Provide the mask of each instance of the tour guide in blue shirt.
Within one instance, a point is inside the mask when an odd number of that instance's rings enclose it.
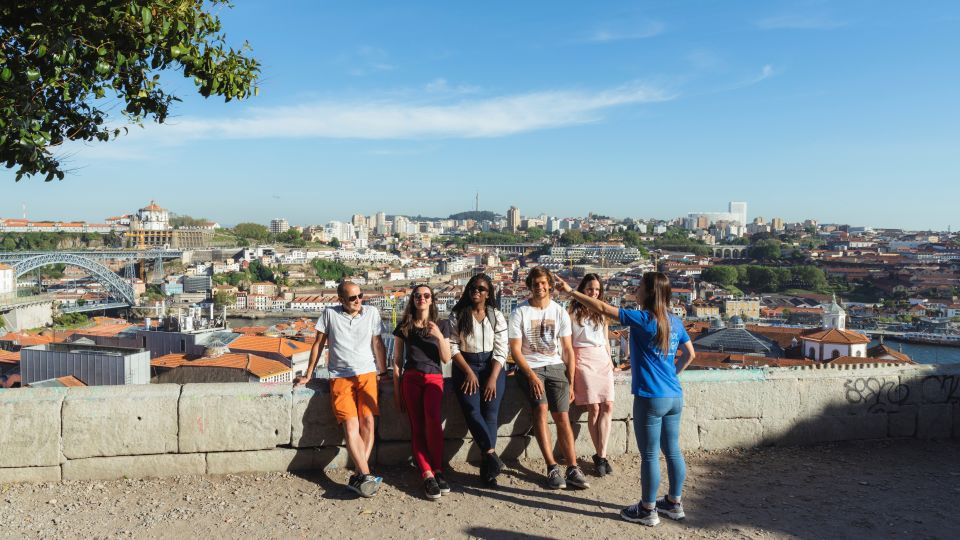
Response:
[[[639,502],[622,510],[620,514],[624,520],[655,527],[659,522],[658,513],[677,521],[685,517],[681,503],[682,488],[686,470],[679,444],[680,419],[683,406],[682,389],[678,376],[695,358],[693,346],[681,320],[670,312],[671,287],[668,278],[661,272],[648,272],[635,292],[642,310],[620,309],[575,291],[563,280],[557,278],[557,288],[594,310],[619,321],[630,328],[630,346],[632,378],[631,392],[634,396],[633,418],[636,436],[642,459],[641,470],[642,497]],[[658,455],[663,438],[663,452],[666,459],[669,479],[669,493],[661,499],[656,498],[660,479]],[[676,355],[681,344],[685,347],[679,361]]]

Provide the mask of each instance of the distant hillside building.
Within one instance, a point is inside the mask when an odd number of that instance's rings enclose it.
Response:
[[[152,201],[149,205],[140,209],[131,221],[129,230],[126,234],[126,248],[152,248],[187,249],[204,248],[208,246],[213,236],[213,229],[172,229],[169,222],[169,212]]]

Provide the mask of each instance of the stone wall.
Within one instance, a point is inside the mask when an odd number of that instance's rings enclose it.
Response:
[[[0,482],[105,479],[198,474],[221,474],[344,467],[347,461],[340,430],[332,419],[327,386],[294,389],[288,384],[238,383],[0,390]],[[960,438],[960,365],[894,367],[868,365],[831,367],[687,372],[682,376],[686,396],[680,443],[686,449],[716,450],[771,445],[794,445],[833,441],[894,438]],[[506,459],[541,455],[530,433],[531,417],[515,380],[509,379],[501,413],[498,450]],[[406,462],[410,454],[408,424],[393,405],[392,386],[381,388],[381,410],[374,460],[383,466]],[[617,379],[617,395],[609,447],[610,455],[636,452],[628,374]],[[446,451],[450,461],[473,460],[478,456],[449,386],[444,400]],[[578,455],[587,457],[593,454],[584,411],[572,410]]]

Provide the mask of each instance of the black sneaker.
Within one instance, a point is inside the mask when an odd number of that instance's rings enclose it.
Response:
[[[607,458],[601,457],[595,454],[592,458],[595,466],[595,470],[598,476],[602,477],[609,474],[613,474],[613,470]]]
[[[440,488],[437,481],[435,477],[429,477],[424,480],[424,487],[425,495],[428,499],[433,500],[437,500],[441,497],[441,493]]]
[[[434,477],[438,485],[441,494],[446,494],[450,493],[451,489],[449,483],[445,479],[441,473],[437,473]]]
[[[629,522],[642,524],[648,526],[655,526],[659,524],[659,518],[656,508],[652,509],[646,509],[639,502],[621,510],[620,514],[621,518]]]
[[[361,474],[355,474],[350,477],[347,487],[352,491],[364,497],[372,497],[379,489],[383,478],[369,474],[365,475]]]
[[[550,489],[563,489],[567,487],[566,481],[560,471],[559,465],[555,464],[548,467],[547,478],[547,487]]]
[[[578,466],[571,466],[567,468],[566,475],[566,483],[581,489],[586,489],[590,487],[590,485],[582,471]]]
[[[491,484],[495,485],[497,476],[501,473],[503,467],[503,463],[495,453],[486,453],[483,460],[482,475],[483,481],[487,484]]]
[[[671,519],[679,521],[685,519],[685,515],[681,502],[671,502],[667,496],[664,497],[656,501],[656,509],[659,514],[662,514]]]

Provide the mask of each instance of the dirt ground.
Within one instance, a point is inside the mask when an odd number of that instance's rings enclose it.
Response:
[[[447,473],[454,491],[437,502],[424,500],[416,471],[409,466],[380,470],[385,486],[374,499],[359,499],[342,488],[348,472],[341,470],[315,475],[274,474],[1,486],[0,492],[0,537],[86,538],[99,537],[358,538],[648,538],[957,538],[960,533],[960,442],[925,442],[908,440],[689,454],[684,505],[688,518],[680,523],[664,519],[658,527],[649,528],[619,520],[618,511],[639,497],[639,457],[625,455],[612,460],[616,474],[603,478],[591,477],[591,490],[548,491],[542,488],[542,464],[534,459],[512,463],[498,490],[480,489],[472,466],[460,465]]]

